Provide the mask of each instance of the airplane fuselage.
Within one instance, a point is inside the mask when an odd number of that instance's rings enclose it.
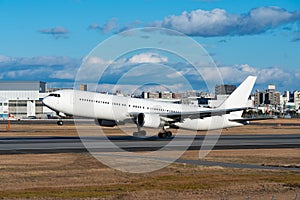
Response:
[[[70,115],[85,117],[89,118],[111,120],[118,122],[123,122],[132,117],[132,113],[145,113],[158,118],[160,114],[175,113],[190,112],[206,110],[206,108],[158,101],[146,99],[141,99],[121,96],[74,90],[63,90],[55,92],[56,96],[49,96],[44,99],[44,103],[49,107],[56,111],[58,111]],[[208,130],[225,128],[244,125],[238,122],[233,122],[229,120],[229,114],[224,114],[224,115],[208,117],[201,119],[202,118],[194,119],[186,118],[179,122],[174,123],[177,127],[194,130]]]

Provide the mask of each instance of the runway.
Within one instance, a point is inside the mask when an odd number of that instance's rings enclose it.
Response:
[[[103,137],[23,137],[0,137],[0,154],[33,153],[39,153],[86,152],[85,144],[90,147],[92,151],[107,152],[115,152],[124,150],[133,152],[136,151],[154,151],[163,148],[166,150],[182,150],[187,148],[186,145],[190,144],[187,150],[196,150],[210,148],[216,138],[215,136],[207,136],[204,143],[204,136],[180,136],[173,139],[160,139],[156,137],[144,138],[136,138],[128,136],[118,136],[106,137],[102,136]],[[300,148],[300,134],[265,134],[261,135],[221,135],[213,149],[225,150],[226,149],[254,149],[277,148]]]
[[[83,143],[89,146],[90,150],[94,152],[111,152],[130,151],[134,152],[141,151],[154,151],[163,148],[164,151],[181,150],[185,149],[192,150],[197,150],[209,148],[216,138],[213,136],[205,138],[205,144],[203,143],[204,139],[204,136],[196,136],[195,138],[191,136],[186,136],[176,137],[176,139],[159,139],[158,137],[142,138],[136,138],[128,136],[116,136],[112,137],[85,137],[81,138],[77,137],[0,137],[0,154],[36,154],[59,153],[77,153],[88,152]],[[262,135],[221,135],[213,149],[225,150],[228,149],[254,149],[277,148],[300,148],[300,134],[284,134],[280,135],[276,134],[272,135],[268,134]],[[188,164],[202,166],[215,166],[235,168],[242,168],[268,170],[300,170],[300,166],[290,166],[286,167],[280,166],[266,166],[251,164],[232,163],[208,161],[202,159],[194,160],[180,159],[179,157],[175,162],[179,164]],[[192,141],[191,145],[186,148],[186,141]],[[164,161],[162,158],[156,158],[162,161]],[[165,157],[165,161],[169,160]]]

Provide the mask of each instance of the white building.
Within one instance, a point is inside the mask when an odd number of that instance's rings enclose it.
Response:
[[[300,91],[295,91],[294,94],[294,100],[295,108],[296,110],[300,110]]]
[[[42,101],[43,98],[48,95],[46,92],[46,83],[38,81],[0,81],[0,118],[7,118],[10,116],[16,118],[22,118],[30,116],[40,117],[48,113],[54,112],[43,106]]]

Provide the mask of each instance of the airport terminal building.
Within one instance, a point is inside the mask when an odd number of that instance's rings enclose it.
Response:
[[[19,118],[44,116],[48,113],[54,112],[43,106],[42,101],[43,98],[48,95],[46,92],[46,83],[39,81],[0,81],[0,118],[8,118],[9,116],[13,118]]]

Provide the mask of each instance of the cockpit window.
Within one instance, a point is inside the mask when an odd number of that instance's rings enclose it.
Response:
[[[60,94],[53,93],[48,96],[60,97]]]

